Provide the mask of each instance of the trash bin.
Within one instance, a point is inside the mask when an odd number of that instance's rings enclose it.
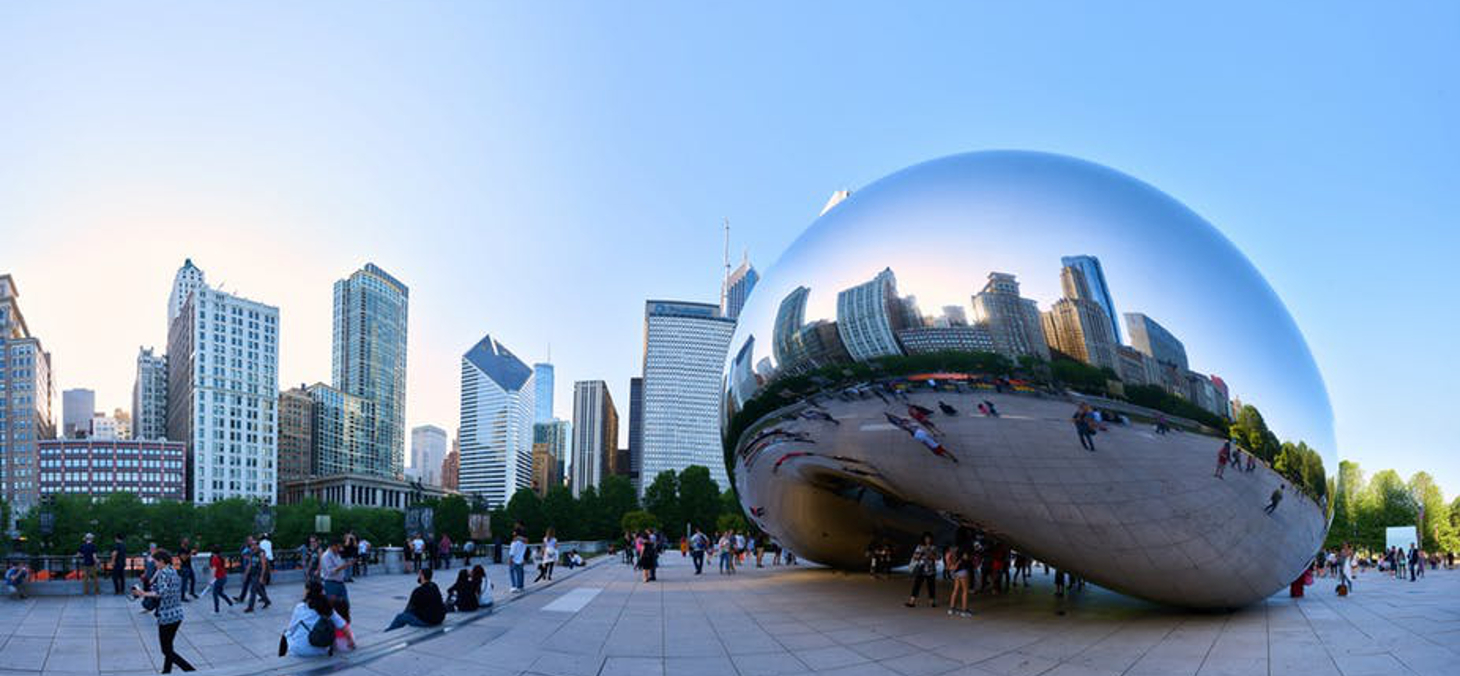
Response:
[[[389,546],[380,548],[380,557],[384,564],[386,573],[389,574],[399,574],[404,572],[404,564],[403,549],[400,547]]]

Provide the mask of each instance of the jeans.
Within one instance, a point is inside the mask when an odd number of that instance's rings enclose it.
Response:
[[[325,580],[323,583],[323,588],[327,597],[342,599],[348,603],[349,599],[348,590],[343,582],[337,581]]]
[[[695,567],[695,574],[701,574],[702,572],[704,560],[704,552],[697,550],[690,553]]]
[[[541,581],[545,579],[551,582],[551,577],[554,565],[554,562],[548,561],[549,562],[540,563],[538,567],[538,574],[534,581],[535,582]]]
[[[227,581],[227,577],[215,577],[211,594],[215,609],[215,613],[220,611],[219,600],[220,598],[230,606],[234,605],[232,599],[228,597],[225,590]]]
[[[427,623],[419,618],[410,611],[403,611],[396,616],[385,630],[388,632],[404,626],[423,627],[436,626]]]
[[[195,585],[195,572],[190,564],[180,566],[178,570],[181,584],[181,598],[186,601],[190,593],[195,599],[197,596]]]
[[[162,624],[158,625],[159,642],[164,659],[164,665],[161,673],[170,673],[175,664],[184,672],[190,672],[195,670],[193,666],[174,651],[174,640],[181,625],[181,621],[168,624]]]
[[[263,584],[259,574],[255,573],[250,573],[245,576],[243,584],[245,592],[247,596],[247,610],[253,610],[256,600],[261,600],[266,606],[271,605],[271,601]]]
[[[719,572],[724,573],[734,573],[734,568],[732,555],[728,550],[720,552],[719,563]]]
[[[520,590],[525,587],[525,575],[523,563],[511,563],[509,569],[510,583],[512,588]]]
[[[111,574],[115,595],[120,595],[124,592],[125,582],[125,568],[118,566],[113,566]]]

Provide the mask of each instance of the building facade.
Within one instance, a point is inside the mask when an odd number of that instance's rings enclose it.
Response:
[[[446,458],[448,446],[447,434],[445,430],[433,425],[422,425],[411,429],[411,454],[412,476],[426,485],[435,486],[442,486],[442,466]]]
[[[278,482],[281,487],[288,482],[306,479],[314,476],[314,401],[305,385],[301,386],[280,392],[278,406],[278,435],[277,448]]]
[[[1141,313],[1124,313],[1132,347],[1162,363],[1173,366],[1182,371],[1189,369],[1186,352],[1182,343],[1169,331],[1149,317]]]
[[[731,272],[725,281],[725,287],[721,309],[722,316],[732,319],[737,319],[749,296],[759,279],[759,275],[750,263],[748,258],[744,258],[739,266]]]
[[[179,317],[186,302],[193,292],[206,286],[206,277],[202,270],[196,267],[189,257],[177,272],[169,295],[167,320],[169,333],[173,322]]]
[[[1086,294],[1082,298],[1096,303],[1107,318],[1114,337],[1113,342],[1118,345],[1122,340],[1119,326],[1120,320],[1115,308],[1109,286],[1098,258],[1090,255],[1062,256],[1061,265],[1065,268],[1072,268],[1079,271],[1086,284]],[[1065,297],[1071,297],[1067,288]]]
[[[554,398],[555,376],[554,366],[549,363],[535,363],[533,367],[535,386],[535,406],[534,423],[544,423],[554,419]]]
[[[87,495],[99,500],[109,494],[122,492],[135,494],[144,503],[185,500],[186,496],[185,468],[187,444],[162,440],[128,440],[91,438],[47,440],[38,442],[39,494],[43,496],[70,494]]]
[[[322,383],[317,383],[309,386],[306,390],[312,402],[313,427],[312,475],[320,478],[340,474],[371,475],[392,478],[388,468],[389,458],[379,453],[379,447],[374,436],[375,401],[354,395]]]
[[[141,440],[158,440],[166,438],[167,402],[167,368],[165,355],[156,355],[152,348],[139,348],[132,398],[132,414],[133,438]]]
[[[997,352],[1015,361],[1022,356],[1031,356],[1047,361],[1050,357],[1047,342],[1043,331],[1041,314],[1034,300],[1021,297],[1019,293],[1019,285],[1014,274],[991,272],[984,288],[971,298],[976,323],[986,328],[993,337]]]
[[[533,422],[535,411],[533,370],[488,334],[462,356],[461,371],[459,489],[462,493],[482,497],[490,507],[504,506],[514,491],[531,486]]]
[[[167,439],[185,442],[189,450],[187,477],[189,498],[200,505],[234,497],[272,502],[277,499],[277,422],[278,386],[277,377],[279,309],[202,285],[191,292],[171,325],[168,344]]]
[[[62,391],[62,436],[69,439],[84,438],[90,435],[91,421],[96,411],[95,406],[95,394],[93,390],[81,388],[76,388]]]
[[[719,425],[723,367],[735,321],[721,316],[715,304],[650,300],[646,304],[643,381],[642,458],[640,465],[640,492],[663,470],[679,471],[690,465],[705,465],[721,489],[729,485],[725,471]]]
[[[280,501],[284,504],[296,504],[307,498],[313,498],[321,502],[338,504],[348,507],[366,507],[405,510],[408,506],[430,499],[437,499],[459,493],[444,488],[426,485],[419,482],[400,480],[370,474],[337,474],[291,481],[282,485]]]
[[[452,441],[452,447],[443,461],[441,469],[442,489],[454,491],[458,490],[460,465],[460,442],[458,437]]]
[[[0,494],[12,507],[12,516],[21,513],[36,504],[38,493],[36,443],[56,437],[56,429],[52,409],[55,395],[51,367],[51,355],[44,350],[38,337],[31,334],[18,303],[18,290],[11,274],[0,274]]]
[[[1050,311],[1043,313],[1044,333],[1050,347],[1092,366],[1110,368],[1119,372],[1120,366],[1113,335],[1107,318],[1099,305],[1087,300],[1063,298],[1054,303]]]
[[[637,489],[640,481],[642,465],[643,425],[643,377],[630,378],[629,389],[629,410],[627,436],[627,457],[628,477],[632,485]]]
[[[573,459],[571,463],[571,489],[576,498],[587,487],[599,487],[604,477],[613,473],[614,456],[618,446],[618,414],[606,382],[599,380],[574,382],[573,444]]]
[[[842,344],[855,361],[865,361],[879,357],[901,355],[902,351],[897,341],[896,332],[905,327],[905,311],[897,293],[895,276],[889,268],[882,271],[871,281],[840,291],[837,298],[837,327]]]
[[[534,423],[534,453],[538,444],[545,444],[544,450],[556,459],[557,467],[552,470],[558,485],[567,485],[573,445],[573,424],[568,421],[555,418],[545,423]]]
[[[963,352],[996,352],[995,344],[992,336],[986,328],[979,326],[958,325],[954,326],[905,329],[897,333],[898,338],[908,354],[925,354],[950,351]]]
[[[371,402],[373,413],[363,452],[376,458],[365,462],[366,472],[396,479],[403,478],[409,290],[403,283],[372,263],[367,263],[362,269],[335,283],[333,292],[332,377],[334,389]]]

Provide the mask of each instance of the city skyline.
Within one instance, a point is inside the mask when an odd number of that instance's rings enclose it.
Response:
[[[407,423],[456,428],[456,356],[487,328],[530,361],[544,359],[550,341],[558,374],[556,417],[566,418],[572,380],[602,378],[619,392],[641,368],[643,299],[654,297],[715,302],[723,274],[722,218],[735,224],[733,252],[747,246],[767,270],[829,196],[921,159],[977,148],[1028,147],[1087,157],[1151,180],[1191,204],[1251,258],[1286,303],[1309,341],[1333,399],[1340,455],[1366,464],[1432,471],[1445,486],[1460,486],[1460,461],[1449,455],[1440,407],[1453,358],[1442,342],[1460,319],[1442,312],[1431,332],[1394,332],[1419,309],[1439,305],[1446,254],[1460,243],[1445,219],[1460,203],[1449,187],[1460,166],[1450,127],[1457,105],[1436,88],[1455,60],[1440,49],[1459,9],[1432,5],[1424,22],[1375,10],[1331,18],[1320,32],[1291,30],[1312,17],[1298,7],[1224,12],[1174,28],[1156,12],[1119,9],[1079,23],[1030,7],[920,8],[852,16],[797,6],[771,27],[746,8],[723,8],[719,23],[741,30],[741,43],[765,45],[744,59],[726,59],[722,33],[689,11],[621,15],[605,7],[565,8],[549,21],[520,8],[456,7],[437,16],[388,12],[359,18],[352,31],[331,31],[339,11],[326,6],[281,8],[271,21],[240,8],[191,7],[186,21],[146,22],[138,9],[92,8],[98,20],[77,23],[74,10],[52,6],[0,9],[12,32],[2,77],[23,100],[0,135],[23,179],[0,186],[0,229],[32,330],[54,357],[55,389],[93,388],[99,410],[128,409],[139,346],[163,351],[165,302],[173,271],[188,256],[208,271],[211,284],[281,309],[279,383],[317,382],[329,361],[330,284],[371,260],[412,286]],[[1407,397],[1375,397],[1370,367],[1379,345],[1385,353],[1438,355],[1439,364],[1406,377]],[[956,26],[1004,26],[1038,17],[1038,41],[997,29],[973,45]],[[825,78],[828,58],[876,86],[846,87]],[[1253,38],[1252,49],[1234,58],[1216,37],[1240,29]],[[551,241],[556,263],[495,252],[526,249]],[[492,78],[471,77],[483,63],[526,63]],[[1066,64],[1048,41],[1091,57]],[[75,50],[53,50],[55,34],[74,35]],[[1373,285],[1361,269],[1383,272],[1388,283]],[[233,54],[205,48],[223,42],[241,45]],[[385,69],[380,43],[397,45]]]

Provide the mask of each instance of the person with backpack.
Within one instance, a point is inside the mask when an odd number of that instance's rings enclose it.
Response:
[[[321,581],[312,580],[307,583],[303,600],[296,605],[281,637],[280,654],[307,657],[325,656],[332,653],[336,632],[346,627],[346,622],[335,610],[325,593]]]
[[[439,626],[445,619],[445,606],[440,590],[432,580],[432,570],[428,568],[418,571],[418,586],[413,591],[403,612],[399,613],[384,631],[388,632],[404,626],[423,627]]]

